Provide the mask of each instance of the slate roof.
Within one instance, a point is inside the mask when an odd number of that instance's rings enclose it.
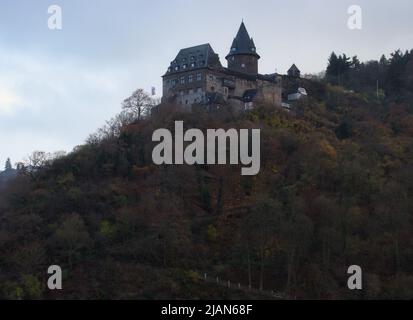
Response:
[[[294,75],[298,73],[299,75],[300,71],[296,65],[294,63],[287,72],[289,76],[290,75]]]
[[[256,52],[256,48],[253,40],[249,35],[244,23],[245,22],[242,22],[237,34],[233,41],[230,51],[226,58],[228,59],[230,57],[236,55],[243,55],[248,54],[258,57],[256,58],[260,58],[260,57]]]
[[[197,46],[181,49],[175,59],[171,63],[166,75],[180,72],[185,71],[200,69],[210,67],[210,68],[215,67],[222,67],[221,63],[220,63],[218,54],[216,54],[209,43]]]

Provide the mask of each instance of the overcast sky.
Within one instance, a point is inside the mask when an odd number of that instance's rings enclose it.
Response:
[[[303,73],[315,73],[325,69],[329,54],[333,51],[359,56],[361,60],[378,59],[382,53],[388,54],[398,48],[405,50],[413,48],[413,1],[409,0],[289,0],[207,0],[155,0],[149,1],[129,0],[0,0],[0,171],[7,157],[11,157],[13,163],[21,160],[34,150],[51,152],[61,150],[69,151],[75,146],[83,143],[86,137],[119,111],[121,101],[137,88],[149,90],[153,85],[161,95],[161,76],[181,48],[209,42],[221,58],[222,63],[243,18],[261,56],[260,73],[285,72],[292,63],[296,63]],[[53,31],[48,28],[48,7],[55,4],[60,5],[63,12],[63,30]],[[347,27],[348,7],[355,4],[363,9],[362,30],[351,30]]]

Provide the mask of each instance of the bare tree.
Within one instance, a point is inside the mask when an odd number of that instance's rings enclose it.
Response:
[[[47,164],[49,160],[49,156],[46,152],[40,151],[35,151],[30,155],[28,157],[26,161],[25,159],[25,166],[31,168],[32,170],[36,170],[39,169]]]
[[[43,151],[33,151],[24,161],[17,164],[17,169],[27,175],[33,179],[35,178],[36,172],[41,169],[45,168],[51,165],[54,161],[62,158],[66,155],[66,151],[59,151],[52,153],[47,153]]]
[[[129,98],[125,99],[122,105],[122,109],[130,111],[135,119],[140,120],[144,116],[148,114],[151,108],[155,105],[156,101],[149,96],[143,89],[137,89]]]
[[[89,144],[97,144],[103,140],[121,136],[120,135],[123,127],[128,125],[132,123],[135,118],[133,114],[128,110],[124,110],[118,114],[114,117],[109,120],[100,128],[94,133],[89,136],[86,141]]]
[[[94,133],[87,138],[86,142],[93,145],[101,142],[104,140],[119,137],[124,127],[132,123],[136,120],[139,120],[150,114],[150,110],[155,106],[159,104],[160,100],[152,97],[142,89],[136,89],[131,96],[123,101],[122,106],[122,111],[118,114],[109,120],[100,128]]]

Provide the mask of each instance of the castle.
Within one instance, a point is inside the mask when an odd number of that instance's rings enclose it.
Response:
[[[198,104],[203,105],[217,105],[230,103],[244,109],[251,109],[255,102],[262,102],[274,105],[281,105],[282,94],[281,83],[282,77],[276,73],[263,75],[258,73],[258,62],[260,58],[253,40],[249,35],[243,21],[238,32],[232,43],[230,51],[226,57],[228,67],[223,67],[218,56],[209,43],[180,50],[177,56],[171,63],[166,73],[163,77],[163,102],[175,103],[188,107]]]

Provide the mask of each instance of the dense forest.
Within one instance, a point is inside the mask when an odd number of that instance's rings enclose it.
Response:
[[[295,102],[291,112],[260,104],[251,112],[237,113],[229,105],[217,112],[207,112],[201,108],[193,113],[186,113],[171,105],[162,105],[149,117],[130,99],[124,102],[124,111],[70,154],[51,157],[39,152],[32,155],[30,163],[20,167],[17,176],[0,194],[0,299],[75,299],[256,298],[253,292],[231,290],[201,281],[204,273],[257,289],[282,291],[291,299],[412,299],[413,292],[413,53],[397,51],[388,58],[362,63],[355,57],[331,54],[325,78],[318,81],[305,79],[285,79],[285,87],[304,86],[309,94],[308,98]],[[255,177],[241,176],[239,166],[155,166],[152,162],[152,132],[158,128],[173,128],[175,120],[183,120],[186,128],[261,128],[261,172]],[[363,268],[364,290],[355,292],[347,289],[347,267],[357,264]],[[63,291],[51,291],[46,288],[48,266],[56,264],[63,268]]]

